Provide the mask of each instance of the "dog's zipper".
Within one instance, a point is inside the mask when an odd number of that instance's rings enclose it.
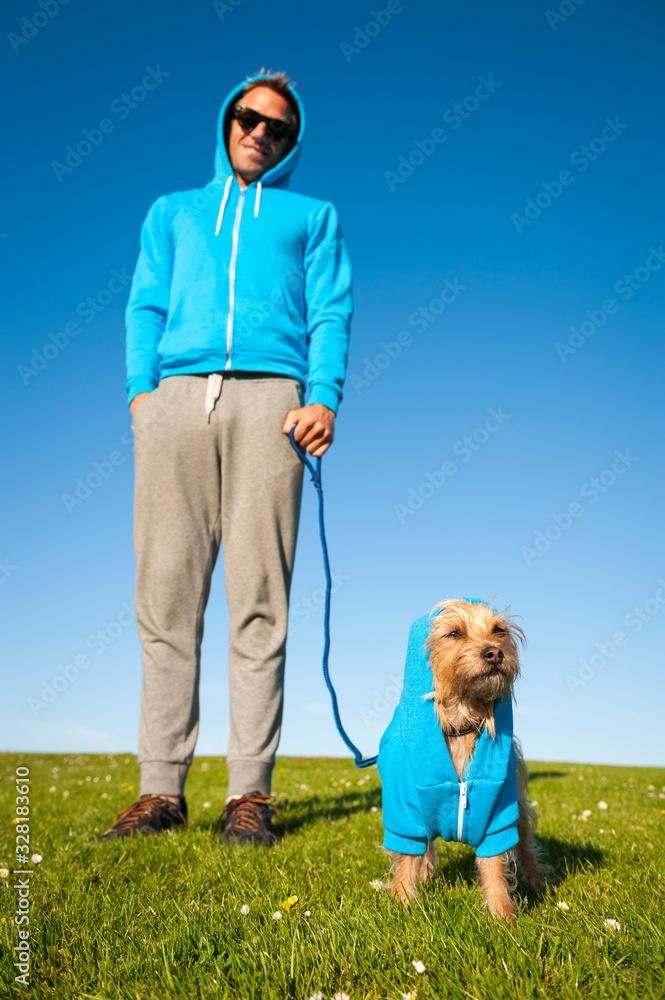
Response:
[[[463,823],[464,815],[467,805],[467,781],[459,782],[460,793],[458,813],[458,819],[457,840],[461,842],[463,835]]]

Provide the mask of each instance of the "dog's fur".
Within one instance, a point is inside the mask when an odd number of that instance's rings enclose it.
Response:
[[[434,618],[427,644],[434,681],[434,690],[431,694],[457,776],[461,780],[467,763],[474,751],[477,733],[455,736],[450,734],[471,724],[480,733],[484,727],[495,738],[493,703],[499,697],[512,697],[514,683],[520,672],[518,642],[525,643],[524,633],[506,614],[494,611],[489,605],[459,600],[445,600],[436,605],[433,611],[441,610]],[[527,767],[518,741],[513,738],[517,762],[517,781],[519,816],[517,825],[519,841],[514,850],[519,867],[526,882],[536,888],[542,887],[547,868],[532,838],[536,828],[536,813],[529,799]],[[486,905],[491,915],[513,922],[517,910],[510,894],[515,889],[515,879],[511,872],[511,851],[494,857],[476,858],[480,887]],[[436,862],[434,844],[429,841],[426,854],[413,856],[390,851],[392,879],[384,886],[407,905],[418,896],[419,883],[425,883]]]

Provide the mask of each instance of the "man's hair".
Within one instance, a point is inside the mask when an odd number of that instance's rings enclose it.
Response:
[[[283,154],[282,159],[286,156],[295,143],[300,129],[300,121],[298,105],[289,86],[296,86],[283,71],[266,70],[263,66],[258,74],[267,74],[256,80],[251,80],[235,94],[227,113],[224,130],[224,137],[227,144],[235,105],[242,103],[247,94],[257,87],[266,87],[273,90],[286,100],[295,120],[295,128],[287,141],[287,147]]]

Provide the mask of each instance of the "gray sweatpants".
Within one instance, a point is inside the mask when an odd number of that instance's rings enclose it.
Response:
[[[137,405],[133,418],[135,445],[135,494],[134,539],[137,572],[135,597],[137,621],[143,653],[143,679],[139,735],[140,793],[182,795],[197,739],[199,719],[200,650],[212,573],[222,540],[230,626],[229,660],[231,727],[227,761],[229,776],[227,798],[254,790],[268,793],[281,726],[288,603],[300,508],[303,466],[281,429],[287,412],[303,405],[302,387],[291,377],[227,372],[213,384],[206,376],[182,375],[167,377]]]

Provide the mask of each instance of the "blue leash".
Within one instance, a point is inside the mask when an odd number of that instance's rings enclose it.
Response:
[[[289,433],[291,444],[297,454],[307,467],[318,496],[319,527],[326,581],[324,617],[324,633],[323,672],[325,681],[330,694],[335,722],[339,733],[341,737],[354,756],[355,765],[360,768],[368,767],[376,763],[377,755],[363,760],[361,751],[356,747],[347,734],[343,726],[339,711],[336,693],[329,675],[328,661],[330,645],[330,614],[331,592],[331,577],[324,523],[323,494],[321,475],[321,457],[316,457],[316,467],[308,459],[306,451],[300,448],[294,439],[295,425]]]

